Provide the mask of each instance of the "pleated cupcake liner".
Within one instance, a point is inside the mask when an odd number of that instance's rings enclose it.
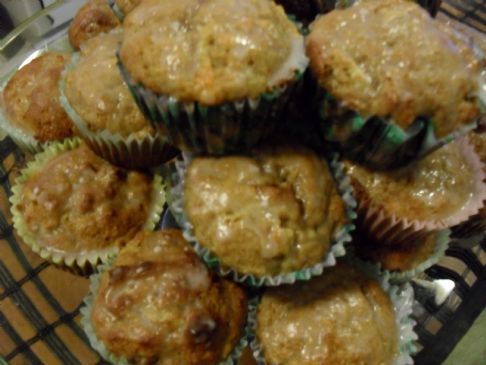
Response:
[[[376,264],[377,269],[384,275],[389,278],[389,281],[394,284],[398,284],[410,281],[411,280],[418,275],[439,262],[444,256],[451,242],[451,232],[448,228],[437,232],[433,252],[425,259],[419,263],[412,269],[403,271],[399,270],[388,270],[384,269],[382,264],[371,259],[365,259],[355,252],[355,248],[349,249],[350,255],[354,259],[368,262],[372,264]]]
[[[90,291],[83,301],[84,306],[80,309],[81,317],[80,323],[87,337],[92,348],[96,350],[101,357],[112,364],[119,365],[132,365],[126,358],[117,356],[108,350],[102,341],[97,338],[96,334],[91,322],[91,318],[95,296],[98,291],[102,274],[108,270],[109,270],[113,263],[114,259],[113,256],[109,261],[99,267],[98,273],[90,276]],[[243,351],[248,345],[247,335],[248,331],[245,327],[242,336],[228,357],[216,365],[237,365]]]
[[[169,142],[181,150],[186,152],[198,154],[214,154],[218,155],[244,151],[255,146],[263,140],[272,135],[279,123],[279,119],[297,89],[302,79],[303,70],[296,72],[293,82],[272,92],[264,93],[257,99],[244,99],[233,102],[228,102],[214,106],[204,106],[197,102],[180,102],[173,97],[156,94],[134,80],[120,61],[119,65],[121,73],[131,91],[133,96],[139,107],[155,128],[168,138]]]
[[[67,65],[64,71],[59,84],[60,94],[60,101],[62,106],[77,128],[80,136],[90,147],[96,154],[115,165],[130,169],[145,169],[159,165],[168,161],[177,155],[178,151],[158,132],[152,134],[148,133],[133,133],[127,136],[112,132],[106,129],[98,131],[93,131],[89,129],[86,122],[76,111],[69,101],[65,94],[65,75],[79,63],[80,57],[79,52],[72,56],[71,62]]]
[[[466,221],[462,223],[452,227],[452,237],[457,240],[458,239],[468,239],[474,236],[482,234],[486,231],[486,207],[483,206],[478,213],[472,216]]]
[[[485,175],[481,161],[471,145],[468,142],[466,137],[462,137],[456,141],[465,157],[470,169],[474,174],[473,180],[474,184],[473,189],[467,201],[461,208],[461,209],[445,218],[434,220],[420,220],[402,217],[388,211],[385,206],[375,202],[363,192],[359,189],[355,189],[355,194],[358,204],[357,212],[358,214],[357,225],[359,229],[369,235],[373,240],[388,244],[402,244],[406,242],[423,238],[428,234],[442,229],[446,229],[466,221],[472,216],[478,213],[484,206],[486,198],[486,184],[484,183]]]
[[[114,246],[98,249],[91,250],[83,253],[63,252],[53,248],[45,247],[39,244],[34,234],[28,228],[21,211],[19,211],[17,206],[22,202],[22,197],[24,184],[47,164],[53,158],[62,153],[76,148],[83,142],[78,138],[67,139],[62,142],[52,143],[47,146],[44,151],[35,156],[34,160],[30,161],[16,180],[12,190],[12,194],[10,198],[12,216],[14,228],[25,244],[41,257],[47,261],[81,275],[85,275],[95,271],[98,266],[108,260],[118,252],[118,247]],[[165,203],[165,194],[162,180],[160,176],[155,175],[152,184],[152,197],[149,208],[149,214],[143,228],[145,230],[153,230],[158,222]]]
[[[391,283],[388,274],[381,272],[376,265],[368,265],[361,263],[351,261],[352,265],[356,266],[378,281],[383,290],[387,293],[392,302],[398,331],[399,343],[399,351],[394,361],[393,365],[413,365],[413,360],[412,355],[417,352],[416,343],[418,337],[413,329],[416,323],[412,316],[413,311],[414,295],[412,286],[408,283],[397,285]],[[260,344],[256,335],[258,306],[262,298],[262,294],[256,294],[249,302],[248,325],[248,338],[253,355],[258,365],[279,365],[270,363],[265,360],[263,346]]]
[[[185,180],[185,173],[191,161],[191,156],[185,155],[183,159],[178,159],[173,166],[165,168],[163,174],[168,185],[167,194],[167,201],[172,214],[178,224],[182,228],[184,237],[193,247],[200,258],[212,269],[222,276],[227,277],[234,281],[254,287],[269,286],[278,286],[284,284],[292,284],[298,281],[306,281],[312,277],[321,275],[325,269],[336,264],[336,258],[344,256],[346,252],[345,244],[352,241],[350,233],[355,227],[353,221],[356,217],[355,209],[356,203],[349,178],[344,173],[344,167],[338,160],[337,156],[333,157],[330,163],[331,170],[342,198],[346,207],[346,215],[349,222],[335,232],[329,250],[320,262],[310,267],[274,276],[256,276],[252,274],[240,272],[235,268],[224,265],[218,256],[199,243],[194,234],[193,228],[184,211],[183,195]]]

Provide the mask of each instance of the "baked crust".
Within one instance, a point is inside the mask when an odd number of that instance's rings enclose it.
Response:
[[[295,271],[320,262],[328,251],[334,235],[346,222],[345,207],[326,162],[307,148],[293,147],[262,150],[250,156],[231,156],[218,158],[202,157],[194,159],[188,169],[185,180],[184,197],[184,207],[198,242],[216,255],[225,266],[236,268],[239,272],[252,274],[257,276],[274,275]]]
[[[54,250],[82,255],[87,252],[114,246],[122,246],[141,230],[148,218],[148,212],[152,191],[151,179],[146,175],[136,172],[128,172],[111,165],[94,154],[86,145],[82,144],[79,148],[61,153],[48,162],[22,186],[21,202],[17,206],[29,231],[36,239],[37,245]]]
[[[166,2],[155,0],[145,0],[128,14],[123,23],[125,34],[120,54],[122,62],[134,80],[156,93],[173,97],[181,101],[197,101],[204,105],[216,105],[223,102],[240,100],[244,98],[257,98],[262,94],[294,79],[295,68],[289,67],[287,62],[292,53],[293,43],[303,42],[297,28],[287,17],[282,8],[271,1],[263,0],[215,0],[211,1],[185,0]],[[279,75],[277,80],[271,79]]]
[[[433,20],[426,11],[414,2],[402,0],[363,0],[346,9],[337,9],[318,18],[311,26],[311,32],[307,39],[306,46],[312,70],[322,86],[345,106],[357,111],[365,117],[372,116],[391,117],[395,123],[404,128],[408,127],[418,116],[432,117],[437,136],[442,137],[477,118],[480,114],[478,95],[481,67],[470,48],[461,46],[459,39],[452,39],[442,29],[447,26]]]
[[[11,124],[33,137],[40,142],[59,140],[73,136],[75,132],[75,127],[60,104],[58,84],[63,70],[70,57],[64,53],[48,52],[36,58],[16,72],[6,85],[3,94],[3,103]]]
[[[100,286],[95,299],[91,320],[97,336],[115,356],[125,356],[132,364],[183,365],[211,365],[218,364],[228,356],[242,335],[246,319],[246,311],[247,301],[245,292],[235,284],[212,275],[200,260],[178,230],[163,230],[154,232],[143,232],[137,235],[120,253],[109,270],[102,275]]]
[[[388,296],[383,291],[378,283],[350,266],[339,264],[326,271],[322,276],[313,278],[307,282],[300,282],[294,285],[269,288],[264,294],[257,310],[257,325],[256,332],[257,340],[261,344],[265,360],[270,364],[291,365],[320,365],[324,364],[343,365],[392,365],[398,349],[398,333],[393,306]]]
[[[88,0],[77,12],[69,28],[68,34],[71,45],[76,49],[79,49],[84,42],[102,33],[107,32],[116,27],[122,25],[110,7],[105,0]]]

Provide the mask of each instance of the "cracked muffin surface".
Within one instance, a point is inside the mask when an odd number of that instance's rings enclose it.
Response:
[[[347,222],[344,203],[338,191],[327,163],[311,151],[301,146],[259,150],[250,156],[232,156],[217,158],[204,157],[193,159],[185,176],[184,206],[189,221],[193,226],[195,236],[199,243],[214,253],[221,261],[223,265],[234,268],[241,272],[260,276],[287,273],[311,266],[323,260],[337,231]]]
[[[218,364],[228,356],[243,334],[243,330],[246,320],[246,293],[234,283],[215,276],[208,270],[182,236],[181,231],[172,229],[140,233],[122,250],[110,268],[102,274],[99,288],[94,301],[91,320],[96,335],[115,356],[124,357],[134,364],[175,365],[211,365]]]

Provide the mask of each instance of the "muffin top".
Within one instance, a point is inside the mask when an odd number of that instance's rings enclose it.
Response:
[[[438,137],[445,136],[459,127],[474,120],[480,113],[478,101],[480,66],[471,49],[454,42],[443,29],[446,25],[439,24],[414,2],[402,0],[363,0],[346,9],[337,9],[319,18],[312,24],[306,45],[312,69],[323,87],[346,106],[355,110],[365,117],[372,116],[391,117],[395,123],[404,128],[410,125],[417,116],[432,117]]]
[[[11,124],[26,133],[33,136],[38,142],[44,142],[63,139],[72,136],[75,132],[75,128],[68,116],[60,104],[59,97],[58,83],[65,65],[69,60],[69,55],[53,52],[47,52],[32,61],[17,71],[4,88],[3,95],[3,105]]]
[[[102,274],[100,285],[94,301],[91,319],[96,335],[115,356],[124,357],[133,364],[182,365],[215,365],[227,358],[242,335],[246,319],[246,296],[243,290],[234,283],[212,276],[205,266],[184,239],[179,230],[160,230],[162,231],[140,233],[122,250],[109,270]]]
[[[295,71],[305,68],[307,61],[304,54],[303,39],[297,28],[287,17],[283,9],[272,1],[264,0],[210,0],[206,1],[192,0],[169,1],[145,0],[131,12],[127,16],[124,21],[125,34],[121,51],[121,59],[132,78],[154,92],[173,97],[181,101],[196,101],[207,106],[247,98],[255,98],[286,83],[295,77]]]
[[[319,277],[290,286],[271,288],[265,292],[257,310],[257,322],[256,335],[268,364],[303,365],[319,365],[323,364],[344,365],[392,365],[398,349],[398,333],[393,305],[378,283],[357,270],[346,265],[338,264]]]
[[[402,168],[388,171],[373,171],[363,166],[357,165],[346,161],[347,170],[360,201],[370,200],[371,203],[384,209],[389,213],[404,218],[425,221],[429,221],[445,219],[458,212],[471,198],[474,193],[475,181],[475,172],[471,170],[470,164],[459,144],[455,142],[443,147],[422,159]]]
[[[410,241],[405,244],[395,245],[389,245],[371,242],[363,242],[354,240],[353,243],[357,250],[359,255],[364,258],[376,262],[381,263],[382,268],[389,271],[407,271],[413,269],[433,255],[437,245],[437,233],[432,233],[414,241]]]
[[[115,0],[116,5],[121,9],[124,14],[128,14],[131,11],[138,5],[140,4],[141,0]]]
[[[35,239],[37,244],[48,250],[67,253],[84,254],[91,251],[100,250],[109,246],[123,245],[142,229],[148,218],[148,212],[152,189],[151,179],[147,176],[136,172],[128,172],[111,165],[95,155],[84,143],[83,144],[76,148],[59,154],[38,169],[22,186],[20,202],[17,207],[28,230]]]
[[[195,236],[199,243],[215,253],[225,266],[236,268],[240,273],[250,273],[256,276],[276,275],[302,269],[322,261],[328,251],[334,235],[346,222],[345,206],[326,162],[306,148],[287,148],[261,150],[250,157],[240,156],[230,156],[217,158],[203,157],[194,159],[189,167],[185,178],[184,197],[184,207],[189,221],[193,226]]]
[[[107,32],[120,25],[120,22],[111,9],[106,0],[88,0],[78,11],[70,25],[68,34],[70,43],[75,49],[79,49],[83,43],[101,33]]]
[[[65,94],[70,104],[85,122],[90,131],[100,131],[105,130],[125,136],[132,134],[143,136],[151,132],[151,127],[137,106],[119,72],[117,65],[116,50],[123,36],[121,29],[115,29],[109,33],[101,34],[87,41],[82,47],[79,62],[66,74]]]
[[[468,136],[468,140],[470,141],[473,146],[475,151],[478,155],[480,158],[482,163],[486,165],[486,133],[470,133]]]

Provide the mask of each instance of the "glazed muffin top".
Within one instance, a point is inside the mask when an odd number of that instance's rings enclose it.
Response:
[[[212,0],[208,1],[186,0],[166,2],[155,0],[145,0],[124,19],[125,34],[121,50],[121,60],[133,79],[156,93],[173,97],[180,101],[199,102],[204,105],[213,105],[228,101],[240,100],[244,98],[255,98],[294,79],[296,70],[304,69],[307,62],[304,53],[303,38],[294,24],[289,20],[281,7],[269,0]]]
[[[245,292],[235,284],[212,275],[183,238],[179,230],[160,230],[162,231],[140,233],[122,250],[108,271],[104,272],[94,301],[91,318],[92,325],[99,340],[117,357],[124,357],[133,364],[182,365],[215,365],[227,358],[243,334],[243,330],[246,320],[246,311],[247,301]]]
[[[125,15],[127,14],[135,8],[136,6],[140,4],[141,0],[115,0],[116,5],[120,8]]]
[[[16,72],[6,85],[3,92],[3,106],[11,124],[27,134],[33,136],[38,142],[44,142],[63,139],[72,136],[75,132],[75,128],[68,116],[60,104],[59,96],[58,83],[65,65],[70,59],[69,55],[53,52],[48,52],[36,58]]]
[[[107,32],[121,24],[120,22],[111,9],[106,0],[88,0],[77,12],[69,28],[68,34],[70,43],[75,49],[79,49],[84,42],[102,33]]]
[[[231,267],[242,273],[250,273],[256,276],[273,276],[294,271],[311,266],[323,260],[328,251],[335,234],[347,221],[344,203],[338,191],[326,161],[307,149],[286,147],[259,151],[251,156],[203,157],[193,159],[186,174],[184,188],[184,203],[185,211],[198,242],[218,256],[224,266]]]
[[[148,218],[148,211],[152,193],[151,178],[141,173],[124,171],[109,164],[94,154],[84,143],[78,147],[61,153],[49,160],[30,176],[21,188],[21,195],[17,208],[31,236],[35,238],[37,244],[47,250],[80,255],[110,247],[122,246],[142,229]]]
[[[388,171],[373,171],[365,167],[346,161],[347,173],[351,176],[353,185],[360,201],[367,201],[384,209],[389,214],[393,214],[399,217],[422,221],[434,221],[448,218],[462,209],[474,194],[476,172],[472,170],[469,159],[459,143],[453,142],[432,153],[421,160],[402,168]]]
[[[366,242],[354,239],[353,243],[356,248],[359,255],[364,258],[381,264],[382,268],[389,271],[407,271],[415,268],[433,255],[437,245],[438,233],[432,233],[412,241],[406,243],[398,245],[388,245],[380,243]]]
[[[471,49],[457,45],[442,29],[445,25],[440,25],[415,3],[403,0],[363,0],[346,9],[337,9],[317,19],[311,26],[311,32],[306,41],[306,46],[312,69],[322,86],[345,106],[355,110],[365,117],[372,116],[391,117],[393,122],[404,128],[410,125],[417,116],[432,117],[437,135],[441,137],[472,121],[480,115],[479,104],[479,77],[481,68]]]
[[[119,72],[117,65],[116,50],[123,36],[122,30],[118,28],[110,32],[96,36],[85,43],[81,49],[79,62],[67,73],[65,80],[65,87],[64,91],[67,99],[71,106],[84,121],[89,130],[94,131],[108,130],[110,132],[119,134],[125,137],[133,134],[143,136],[152,132],[151,126],[137,106]]]
[[[294,285],[271,288],[265,292],[257,310],[257,320],[256,337],[262,348],[264,357],[268,364],[303,365],[319,365],[323,364],[344,365],[392,365],[398,350],[398,333],[393,306],[389,298],[377,282],[355,269],[346,265],[339,264],[320,276]]]

